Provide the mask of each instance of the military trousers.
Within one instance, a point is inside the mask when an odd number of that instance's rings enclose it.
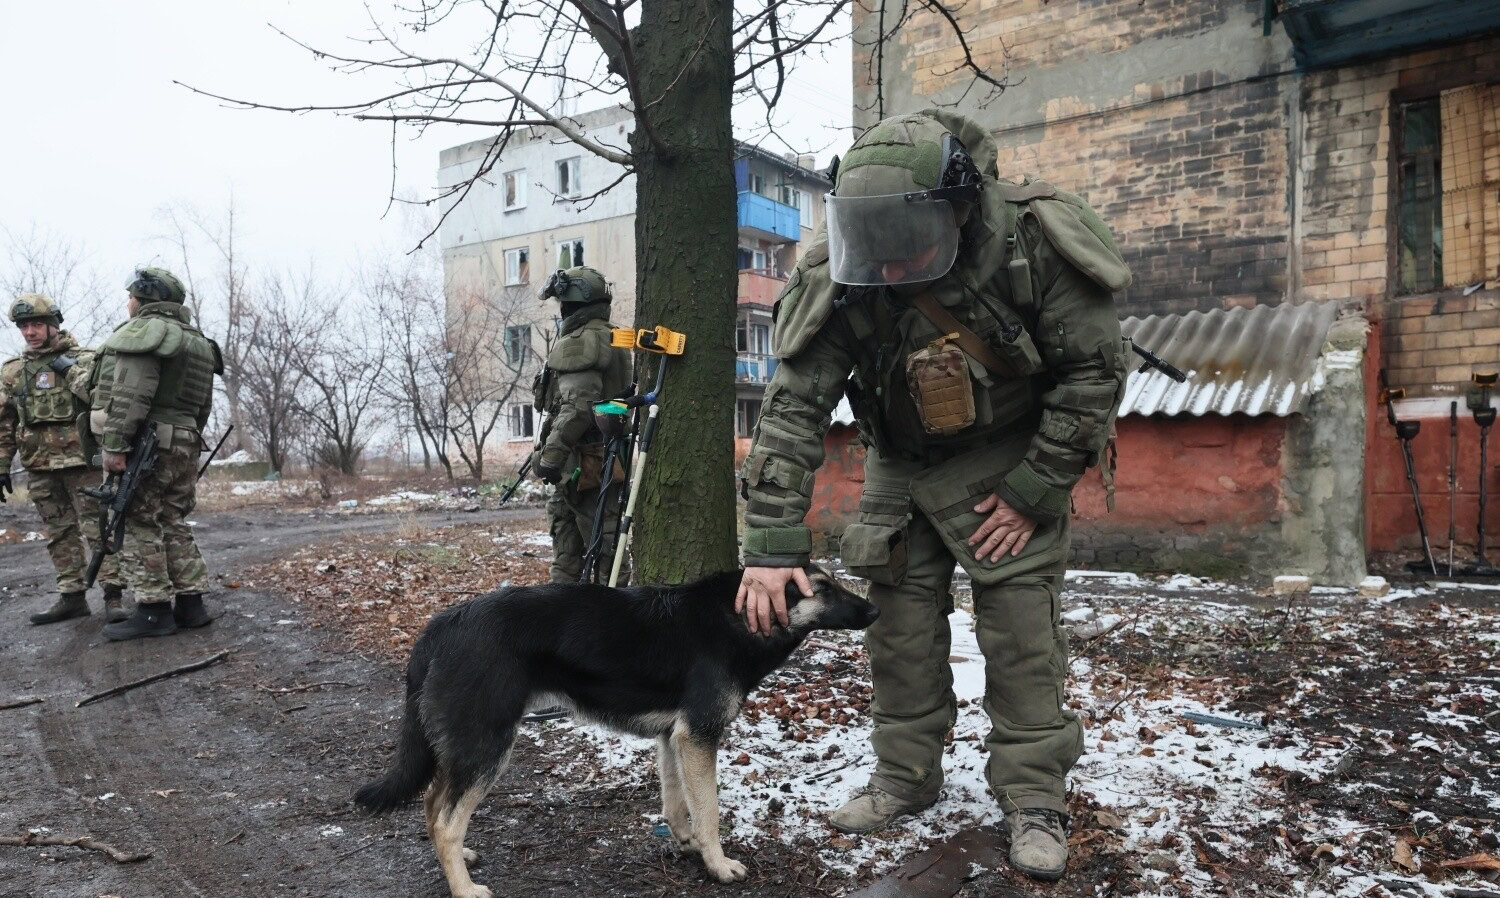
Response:
[[[1077,717],[1062,706],[1067,666],[1066,635],[1060,625],[1059,599],[1064,563],[1049,569],[974,589],[975,633],[985,664],[984,709],[989,718],[987,781],[1003,809],[1044,808],[1066,813],[1065,776],[1083,752],[1083,729]],[[907,527],[907,571],[899,586],[871,584],[868,598],[881,609],[880,618],[865,632],[874,688],[872,745],[878,760],[872,784],[907,800],[934,798],[942,785],[944,737],[955,721],[949,616],[954,608],[950,591],[956,558],[930,522],[917,511]]]
[[[572,485],[564,484],[555,488],[546,505],[554,553],[549,580],[554,583],[577,583],[582,575],[585,556],[592,538],[601,489],[578,491]],[[602,550],[597,568],[597,582],[607,583],[614,557],[619,506],[620,487],[611,490],[605,513]],[[619,586],[628,585],[631,569],[628,551],[622,562]]]
[[[98,501],[78,493],[80,487],[101,485],[103,475],[82,466],[57,470],[28,472],[28,492],[44,525],[49,555],[56,571],[57,590],[61,593],[82,592],[90,557],[100,538]],[[105,556],[97,581],[106,587],[123,585],[117,554]]]
[[[134,591],[137,604],[169,602],[179,593],[203,593],[208,585],[207,570],[187,522],[187,517],[195,507],[199,444],[197,434],[178,429],[170,445],[162,445],[156,469],[145,481],[131,506],[126,520],[122,570]]]

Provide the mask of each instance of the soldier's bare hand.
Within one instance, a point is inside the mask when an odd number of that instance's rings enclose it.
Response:
[[[1014,556],[1019,556],[1037,528],[1037,523],[1014,509],[997,495],[991,495],[973,508],[976,512],[989,515],[969,539],[967,545],[979,547],[974,551],[974,558],[983,561],[987,555],[990,563],[998,562],[1008,553]]]
[[[801,567],[746,567],[735,601],[735,612],[744,616],[747,628],[753,634],[770,635],[775,622],[786,627],[789,622],[786,601],[786,589],[788,584],[795,581],[803,595],[809,597],[813,595],[812,585]]]
[[[102,464],[105,471],[109,473],[121,473],[125,472],[128,466],[128,456],[123,453],[106,451],[102,453]]]

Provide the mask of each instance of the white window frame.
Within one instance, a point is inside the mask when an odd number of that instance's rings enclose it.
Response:
[[[502,196],[504,212],[514,211],[525,208],[527,204],[526,177],[526,169],[518,169],[502,174]]]
[[[566,269],[586,264],[586,262],[577,258],[578,255],[586,255],[584,243],[584,238],[578,237],[558,241],[557,248],[558,268]],[[564,265],[562,258],[563,248],[568,246],[570,261]]]
[[[813,222],[812,205],[813,201],[811,192],[804,190],[796,191],[799,201],[798,207],[800,215],[800,223],[802,227],[813,227]]]
[[[505,286],[512,286],[525,285],[529,280],[529,247],[518,247],[504,251],[505,278]],[[527,270],[523,273],[522,269],[523,264]]]
[[[532,413],[533,409],[529,403],[512,403],[509,410],[507,429],[510,435],[508,440],[515,441],[530,440],[534,439],[535,427],[535,419]],[[523,421],[526,423],[524,427],[516,426]]]
[[[753,172],[749,174],[749,185],[752,192],[760,195],[764,195],[765,189],[765,179],[763,175]]]
[[[576,156],[556,161],[555,172],[557,181],[556,192],[561,198],[575,198],[581,195],[581,188],[579,183],[581,164],[581,157]]]

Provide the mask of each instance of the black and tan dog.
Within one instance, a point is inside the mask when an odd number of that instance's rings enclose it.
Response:
[[[807,568],[815,595],[803,598],[793,584],[788,589],[790,626],[765,637],[750,634],[733,608],[741,572],[725,572],[685,586],[617,589],[593,585],[552,585],[506,588],[437,613],[413,646],[408,666],[404,717],[393,764],[384,779],[360,789],[355,802],[374,813],[393,810],[425,789],[425,810],[429,834],[454,898],[491,898],[491,890],[472,881],[466,868],[476,857],[463,843],[469,819],[505,766],[520,718],[529,709],[562,703],[584,718],[625,733],[657,738],[664,816],[680,846],[700,853],[709,873],[725,883],[745,878],[745,866],[725,856],[720,845],[716,753],[722,734],[739,713],[748,694],[816,629],[864,629],[879,615],[876,608],[817,567]]]

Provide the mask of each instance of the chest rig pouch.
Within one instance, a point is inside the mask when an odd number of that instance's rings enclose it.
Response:
[[[973,386],[969,373],[967,361],[959,344],[958,333],[947,333],[907,357],[905,367],[908,387],[917,406],[918,414],[927,433],[945,436],[955,434],[974,423],[976,417]]]
[[[74,395],[69,388],[65,376],[50,368],[50,359],[37,359],[27,363],[24,369],[21,385],[22,399],[17,405],[27,426],[63,424],[73,424],[77,414]]]

